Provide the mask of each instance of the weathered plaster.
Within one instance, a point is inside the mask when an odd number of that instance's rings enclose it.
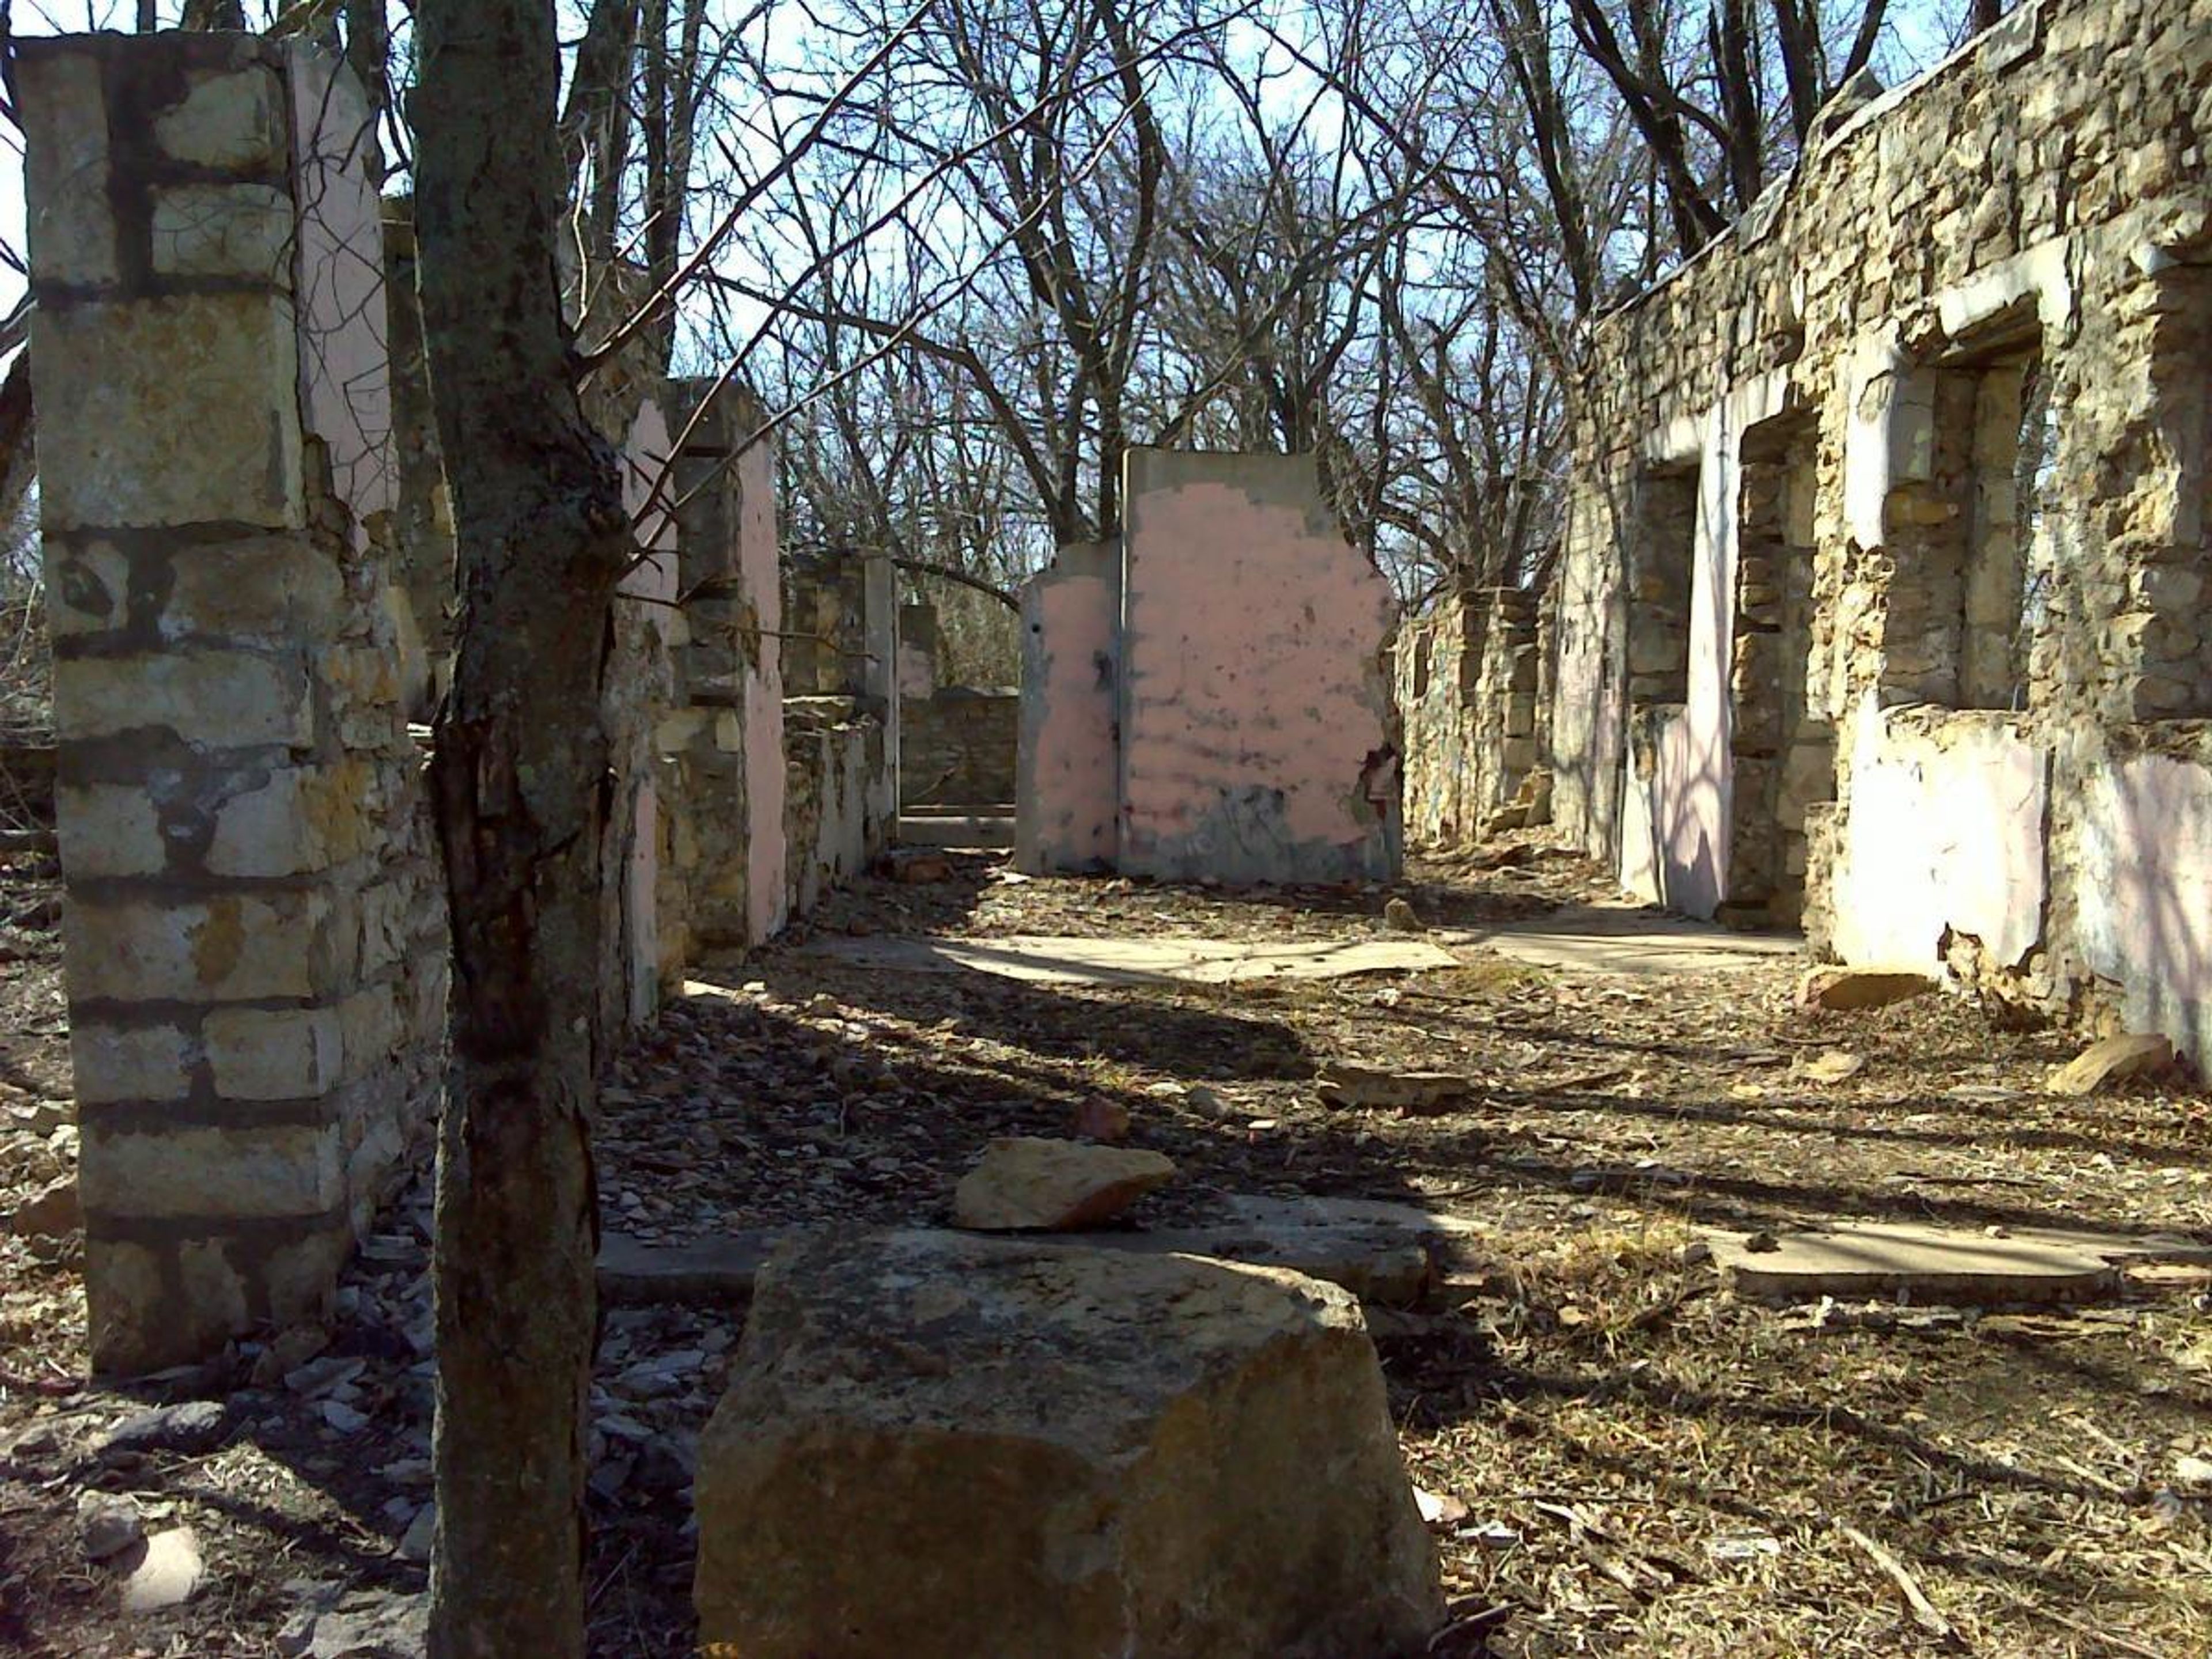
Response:
[[[1397,871],[1396,735],[1383,655],[1395,618],[1388,581],[1346,541],[1322,497],[1312,458],[1183,453],[1133,448],[1127,457],[1121,663],[1121,869],[1133,874],[1240,882],[1308,882],[1388,878]]]
[[[1016,765],[1016,866],[1028,873],[1078,872],[1113,867],[1118,849],[1118,744],[1121,544],[1116,541],[1064,546],[1050,567],[1032,578],[1022,589],[1023,689]]]

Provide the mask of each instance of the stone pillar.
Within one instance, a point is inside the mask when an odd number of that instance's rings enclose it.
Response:
[[[390,515],[389,430],[377,198],[358,159],[375,139],[358,88],[318,52],[237,35],[70,36],[19,42],[16,77],[25,131],[44,544],[54,653],[60,848],[67,885],[64,954],[80,1115],[92,1361],[100,1370],[148,1370],[207,1355],[239,1331],[322,1316],[343,1261],[434,1094],[447,976],[443,905],[404,706],[399,653],[378,538]]]
[[[866,559],[862,581],[863,652],[860,678],[863,703],[878,714],[884,731],[881,761],[867,781],[867,811],[876,821],[887,823],[896,819],[899,802],[900,733],[898,672],[898,618],[897,573],[889,556],[875,553]]]

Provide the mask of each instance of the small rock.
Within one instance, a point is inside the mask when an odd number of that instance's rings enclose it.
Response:
[[[1166,1085],[1171,1092],[1181,1092],[1187,1105],[1194,1111],[1210,1118],[1222,1118],[1231,1115],[1231,1109],[1218,1092],[1207,1085],[1199,1085],[1177,1091],[1173,1085]]]
[[[2045,1087],[2051,1094],[2080,1097],[2093,1094],[2106,1085],[2160,1072],[2172,1065],[2175,1053],[2171,1041],[2162,1035],[2127,1033],[2109,1036],[2095,1043],[2049,1076]]]
[[[192,1595],[203,1579],[204,1565],[197,1535],[188,1528],[176,1528],[151,1535],[145,1540],[143,1556],[124,1583],[121,1605],[126,1613],[144,1613],[179,1605]]]
[[[1472,1091],[1471,1080],[1462,1074],[1424,1071],[1401,1072],[1340,1060],[1325,1060],[1318,1073],[1319,1097],[1327,1104],[1348,1107],[1389,1107],[1415,1114],[1434,1113],[1465,1098]]]
[[[100,1444],[100,1454],[171,1452],[190,1455],[210,1451],[222,1438],[226,1423],[226,1411],[221,1401],[200,1400],[154,1409],[128,1417],[112,1429]]]
[[[1007,1138],[991,1141],[980,1164],[957,1183],[954,1205],[956,1225],[973,1231],[1076,1231],[1109,1220],[1176,1175],[1176,1164],[1162,1154],[1037,1138]]]
[[[429,1560],[434,1544],[437,1518],[436,1504],[433,1502],[425,1504],[416,1513],[399,1541],[398,1550],[402,1558],[411,1562],[422,1563]]]
[[[1801,1059],[1793,1068],[1798,1075],[1817,1082],[1832,1083],[1845,1080],[1861,1071],[1866,1063],[1863,1057],[1843,1049],[1831,1048],[1808,1059]]]
[[[1938,988],[1936,979],[1917,970],[1829,966],[1810,969],[1800,981],[1796,1000],[1804,1007],[1831,1012],[1852,1012],[1884,1006],[1931,993]]]
[[[314,1324],[289,1328],[279,1333],[272,1340],[267,1351],[276,1358],[280,1376],[301,1368],[323,1352],[329,1344],[329,1334],[322,1328]]]
[[[1409,903],[1402,898],[1392,897],[1385,905],[1383,914],[1384,925],[1393,931],[1415,933],[1426,931],[1425,925]]]
[[[59,1238],[76,1231],[82,1224],[82,1211],[74,1176],[57,1180],[17,1207],[10,1218],[9,1230],[21,1237]]]
[[[135,1546],[145,1536],[143,1522],[135,1501],[127,1495],[89,1491],[81,1493],[78,1501],[78,1519],[85,1554],[93,1562],[105,1561]]]
[[[319,1408],[323,1419],[331,1429],[341,1435],[349,1436],[357,1432],[368,1424],[368,1417],[342,1401],[334,1399],[323,1401]]]
[[[1770,1231],[1759,1231],[1749,1234],[1743,1241],[1743,1249],[1748,1252],[1763,1254],[1778,1252],[1781,1249],[1778,1238]],[[1707,1248],[1710,1255],[1710,1244]]]
[[[890,854],[889,868],[894,879],[902,884],[917,884],[941,882],[951,879],[953,872],[951,860],[942,854],[916,849],[902,849]]]
[[[1127,1137],[1131,1126],[1130,1114],[1124,1106],[1102,1097],[1090,1097],[1078,1105],[1073,1118],[1073,1133],[1079,1137],[1107,1145],[1118,1144]]]

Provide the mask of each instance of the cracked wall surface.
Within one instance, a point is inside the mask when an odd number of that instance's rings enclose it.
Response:
[[[2212,125],[2212,5],[2202,0],[2025,4],[1926,76],[1853,115],[1684,270],[1593,329],[1590,368],[1576,398],[1570,521],[1557,587],[1550,750],[1557,816],[1636,890],[1698,915],[1803,924],[1815,948],[1854,962],[1942,963],[2005,995],[2166,1030],[2202,1060],[2212,1054],[2212,912],[2203,908],[2212,651],[2199,617],[2207,576],[2208,344],[2212,343],[2212,210],[2202,142]]]

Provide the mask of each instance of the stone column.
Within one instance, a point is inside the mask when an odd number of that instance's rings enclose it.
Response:
[[[92,1360],[101,1370],[148,1370],[207,1355],[238,1332],[322,1316],[341,1265],[434,1096],[446,978],[442,902],[402,699],[404,669],[378,539],[389,516],[388,419],[377,198],[357,158],[375,138],[357,88],[317,52],[235,35],[70,36],[20,42],[17,77],[25,134],[44,542],[54,653],[60,848],[67,885],[64,956],[80,1117]]]

